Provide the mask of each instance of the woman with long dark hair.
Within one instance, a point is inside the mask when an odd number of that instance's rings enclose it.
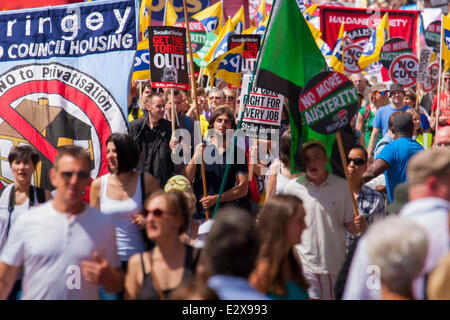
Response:
[[[284,195],[280,194],[272,197],[263,205],[258,214],[257,228],[262,242],[260,249],[258,258],[255,269],[250,277],[249,281],[253,286],[264,294],[273,299],[287,300],[305,300],[309,299],[307,291],[309,286],[302,272],[302,266],[296,253],[295,245],[301,242],[301,238],[302,232],[306,229],[305,218],[305,211],[300,199],[291,195]]]

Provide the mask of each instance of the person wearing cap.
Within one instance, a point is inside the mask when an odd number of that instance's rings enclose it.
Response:
[[[306,212],[306,223],[308,227],[303,233],[301,243],[295,246],[303,267],[305,276],[312,286],[307,290],[311,299],[335,299],[333,289],[339,272],[345,260],[346,252],[346,232],[356,235],[364,231],[367,227],[367,223],[362,215],[354,216],[350,191],[346,181],[326,170],[327,156],[325,146],[320,141],[311,140],[303,145],[303,152],[306,174],[289,182],[284,189],[284,194],[294,195],[303,200],[303,204]]]
[[[377,139],[380,131],[383,137],[387,132],[389,128],[388,122],[391,114],[398,111],[405,111],[410,107],[404,104],[404,89],[402,85],[397,83],[391,84],[390,91],[391,102],[392,103],[380,108],[376,114],[374,119],[372,123],[373,128],[368,147],[369,158],[370,162],[373,158],[373,152],[376,145]]]
[[[370,140],[371,134],[373,129],[372,122],[379,108],[389,103],[388,92],[387,86],[383,83],[376,83],[371,87],[370,98],[370,102],[368,103],[360,109],[357,115],[357,122],[356,129],[364,133],[364,143],[367,149]],[[377,142],[382,138],[381,134],[378,134]]]
[[[414,130],[414,123],[410,114],[403,113],[394,118],[393,125],[395,140],[391,143],[385,146],[374,163],[363,175],[362,180],[365,183],[385,172],[387,192],[388,192],[389,202],[393,202],[393,195],[395,187],[400,183],[406,181],[406,166],[409,159],[415,154],[424,150],[422,146],[416,141],[412,139],[412,137]]]
[[[450,69],[446,69],[444,76],[444,91],[438,95],[435,96],[433,101],[431,113],[431,117],[434,119],[434,123],[438,122],[438,130],[446,126],[450,126]],[[437,115],[437,109],[438,99],[439,101],[439,117],[440,118],[436,119]]]
[[[428,274],[448,252],[449,240],[449,217],[448,213],[450,209],[450,149],[430,149],[416,154],[409,161],[407,167],[407,174],[408,178],[407,185],[409,202],[403,206],[399,213],[400,216],[415,221],[426,230],[428,241],[428,252],[424,267],[420,276],[413,282],[413,294],[416,299],[424,299],[425,279],[424,275]],[[382,290],[374,284],[373,272],[368,272],[370,264],[368,260],[367,243],[364,235],[359,242],[353,259],[346,285],[343,298],[348,300],[363,299],[380,299]]]

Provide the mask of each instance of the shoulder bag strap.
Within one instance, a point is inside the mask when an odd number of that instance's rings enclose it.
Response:
[[[160,300],[165,300],[165,297],[162,291],[156,276],[154,272],[153,265],[153,250],[149,252],[150,256],[150,272],[153,280],[154,286],[160,298]]]

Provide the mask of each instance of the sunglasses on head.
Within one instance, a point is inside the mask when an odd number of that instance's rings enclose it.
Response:
[[[388,91],[379,91],[379,94],[382,95],[386,95],[390,92]]]
[[[83,180],[85,180],[89,178],[89,172],[85,171],[73,172],[75,171],[63,171],[62,173],[61,171],[61,176],[65,179],[71,179],[73,175],[76,175],[78,179]]]
[[[164,213],[164,211],[160,209],[150,210],[145,210],[145,208],[143,213],[145,217],[146,216],[151,212],[152,212],[154,216],[159,217],[161,217]]]
[[[348,158],[347,161],[349,165],[353,160],[353,163],[358,166],[361,165],[365,164],[366,162],[366,161],[360,158]]]

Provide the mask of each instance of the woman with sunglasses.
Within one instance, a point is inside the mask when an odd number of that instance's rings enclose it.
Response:
[[[307,291],[309,285],[303,274],[301,262],[299,263],[295,245],[301,242],[301,237],[303,232],[306,228],[305,219],[305,212],[301,200],[295,196],[291,195],[275,195],[263,205],[258,214],[258,219],[257,228],[262,241],[255,269],[249,278],[249,282],[257,289],[270,298],[277,300],[308,300],[309,298]]]
[[[389,92],[387,86],[383,83],[377,83],[372,86],[370,96],[370,102],[359,110],[357,117],[356,129],[364,133],[362,139],[367,149],[369,144],[371,134],[373,130],[372,122],[379,108],[388,104],[389,104]],[[377,142],[382,138],[381,134],[379,134]]]
[[[93,181],[90,192],[90,205],[97,208],[103,213],[112,216],[115,222],[117,247],[119,257],[122,263],[122,268],[125,272],[129,258],[134,254],[144,251],[144,240],[141,231],[145,226],[144,218],[141,214],[143,206],[144,199],[154,192],[160,190],[159,184],[151,174],[138,172],[135,169],[138,163],[139,155],[138,147],[133,139],[130,135],[122,133],[113,133],[107,140],[107,158],[109,173]]]
[[[26,145],[22,145],[13,148],[8,157],[9,164],[14,177],[14,182],[6,187],[0,190],[0,256],[2,252],[10,232],[18,217],[29,210],[30,208],[43,203],[52,198],[49,191],[31,185],[31,181],[39,159],[39,155],[33,147]],[[21,286],[20,276],[14,286],[8,299],[12,300],[16,300],[19,291]]]
[[[125,279],[125,299],[133,300],[137,299],[144,300],[165,300],[171,292],[185,282],[194,278],[198,255],[198,251],[192,247],[181,242],[179,237],[187,228],[189,221],[189,205],[184,193],[176,189],[165,193],[161,191],[153,194],[144,202],[144,213],[146,221],[146,231],[149,239],[156,242],[156,246],[150,251],[133,255],[129,261],[128,268]]]
[[[236,114],[238,114],[239,108],[239,107],[236,103],[236,96],[237,94],[235,89],[224,88],[223,91],[225,100],[225,104],[230,107],[232,111]],[[239,118],[237,117],[236,117],[237,119]]]

